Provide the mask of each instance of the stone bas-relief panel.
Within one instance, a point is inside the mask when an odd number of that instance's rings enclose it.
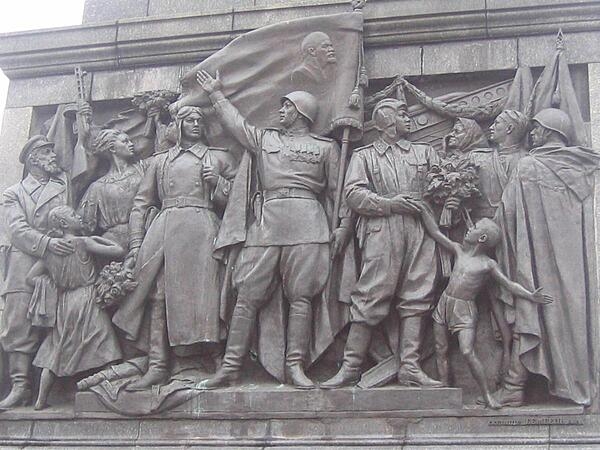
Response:
[[[33,420],[52,414],[186,417],[242,417],[252,413],[257,419],[358,416],[393,413],[397,417],[553,414],[578,414],[596,405],[597,302],[593,204],[599,153],[590,146],[590,105],[581,104],[582,69],[568,67],[563,32],[547,44],[554,52],[543,69],[525,67],[481,74],[370,79],[362,42],[364,1],[353,1],[353,12],[276,23],[243,35],[184,73],[179,92],[173,80],[162,89],[96,102],[90,96],[90,74],[74,69],[72,103],[39,107],[26,117],[28,139],[15,156],[24,172],[21,180],[5,190],[2,199],[8,244],[2,247],[3,299],[0,338],[5,364],[0,416]],[[458,71],[440,63],[440,75]]]

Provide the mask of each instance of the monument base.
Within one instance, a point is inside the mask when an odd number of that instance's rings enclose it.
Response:
[[[302,391],[283,386],[250,386],[205,391],[193,399],[165,413],[143,417],[124,417],[108,410],[93,392],[77,393],[75,404],[55,405],[37,413],[30,406],[0,413],[0,440],[3,448],[51,447],[56,448],[154,448],[237,448],[276,447],[313,448],[320,446],[382,448],[444,448],[449,445],[460,445],[466,448],[485,448],[506,449],[529,445],[535,448],[590,448],[600,443],[600,415],[585,415],[582,407],[561,403],[538,404],[519,408],[505,408],[496,411],[480,407],[462,405],[461,389],[415,389],[389,387],[366,390],[352,389]],[[133,401],[149,401],[153,395],[146,393],[125,394]]]

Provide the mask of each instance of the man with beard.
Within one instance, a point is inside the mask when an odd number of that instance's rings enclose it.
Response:
[[[405,139],[411,128],[405,100],[383,99],[374,107],[373,120],[379,133],[378,139],[372,144],[355,150],[348,169],[344,191],[347,204],[358,215],[357,236],[362,255],[360,276],[351,295],[351,326],[344,351],[343,364],[335,376],[321,384],[322,388],[332,389],[356,383],[361,376],[361,366],[369,348],[374,328],[380,324],[394,307],[400,319],[400,341],[391,345],[398,348],[400,365],[397,376],[399,384],[407,386],[439,387],[442,383],[429,377],[420,366],[421,331],[424,318],[434,305],[434,295],[437,273],[436,244],[424,229],[419,213],[429,167],[438,163],[438,156],[429,144],[412,143]]]
[[[220,291],[223,267],[211,254],[220,223],[219,212],[226,205],[236,167],[233,157],[226,149],[209,147],[205,143],[205,118],[201,108],[186,106],[177,111],[176,122],[178,133],[177,145],[154,156],[150,162],[134,199],[129,221],[130,259],[136,262],[135,275],[138,285],[135,290],[121,305],[113,317],[113,323],[124,332],[128,339],[138,340],[148,297],[150,302],[150,332],[148,370],[142,378],[128,386],[127,390],[140,390],[167,383],[169,376],[169,347],[173,347],[175,354],[183,356],[195,351],[196,344],[203,344],[202,352],[214,355],[225,336],[225,328],[220,316]],[[146,231],[146,219],[152,206],[161,210]]]
[[[542,285],[545,292],[556,300],[550,305],[537,306],[503,291],[502,299],[511,310],[514,320],[511,364],[502,388],[494,395],[503,406],[521,406],[524,402],[524,388],[530,373],[541,375],[547,379],[550,394],[586,406],[592,401],[591,368],[589,314],[592,297],[589,282],[589,268],[593,267],[589,242],[593,242],[593,198],[594,174],[600,160],[598,153],[591,149],[568,145],[574,133],[571,117],[562,110],[549,108],[537,113],[533,119],[533,128],[530,134],[532,147],[528,155],[521,158],[503,194],[496,220],[502,231],[502,246],[499,255],[499,262],[508,276],[530,290]]]
[[[7,217],[8,233],[11,244],[8,254],[8,265],[3,293],[5,304],[0,331],[0,344],[8,356],[9,371],[12,387],[8,395],[0,404],[0,409],[6,409],[29,404],[32,396],[31,387],[31,362],[40,342],[39,330],[33,327],[27,315],[32,289],[26,282],[26,275],[37,260],[47,252],[62,256],[72,253],[75,247],[67,240],[49,236],[48,214],[54,207],[70,204],[70,189],[67,177],[58,165],[53,143],[49,142],[44,136],[36,135],[29,139],[20,153],[19,160],[25,166],[24,177],[21,182],[8,188],[3,195],[4,209]]]

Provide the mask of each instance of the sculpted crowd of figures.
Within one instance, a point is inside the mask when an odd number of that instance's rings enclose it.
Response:
[[[496,114],[487,133],[473,118],[458,117],[442,148],[408,140],[412,124],[404,94],[382,98],[373,106],[371,118],[377,135],[372,143],[354,149],[346,167],[335,139],[311,133],[321,105],[312,93],[297,89],[280,99],[279,128],[263,128],[250,124],[223,92],[227,81],[200,70],[195,80],[211,101],[213,111],[194,106],[171,107],[172,123],[156,119],[166,111],[147,110],[155,135],[152,155],[142,158],[126,132],[106,127],[90,127],[85,138],[86,152],[99,160],[104,170],[78,195],[58,162],[54,144],[41,135],[31,137],[19,154],[25,177],[4,193],[3,203],[11,245],[2,293],[5,303],[0,330],[0,343],[7,356],[11,388],[0,409],[28,405],[34,397],[33,366],[42,369],[35,409],[44,409],[56,377],[73,377],[78,381],[113,364],[131,361],[135,367],[124,389],[132,393],[171,383],[174,361],[182,356],[212,360],[214,374],[194,385],[197,390],[222,388],[238,382],[263,310],[273,302],[285,302],[284,382],[299,389],[334,389],[357,384],[378,340],[387,339],[397,362],[396,381],[401,386],[436,388],[450,385],[449,336],[457,337],[460,352],[483,394],[481,401],[491,408],[524,405],[525,384],[532,373],[545,377],[551,395],[587,406],[592,400],[591,370],[588,341],[589,297],[588,285],[590,206],[597,152],[572,144],[575,132],[572,118],[560,108],[545,108],[530,118],[510,108]],[[338,372],[318,384],[307,375],[320,334],[318,317],[330,303],[334,273],[347,285],[348,298],[336,299],[338,321],[349,330]],[[494,393],[475,347],[479,303],[488,300],[503,348],[500,387]],[[303,62],[292,72],[292,81],[334,77],[336,52],[327,33],[312,33],[302,42]],[[207,145],[211,121],[217,121],[246,152],[240,161],[230,149]],[[426,373],[421,366],[423,335],[433,335],[436,372]],[[351,252],[355,275],[350,282],[339,274]],[[82,101],[77,112],[91,124],[92,110]],[[384,324],[393,315],[400,331],[388,334]]]

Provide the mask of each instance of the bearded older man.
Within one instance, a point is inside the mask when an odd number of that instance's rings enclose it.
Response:
[[[70,200],[70,191],[67,177],[58,164],[53,144],[43,136],[37,135],[29,139],[20,153],[19,160],[25,167],[25,176],[21,182],[8,188],[3,195],[3,202],[7,220],[9,237],[11,244],[8,254],[8,265],[3,294],[5,304],[0,331],[0,343],[4,351],[8,354],[9,366],[9,373],[12,384],[11,392],[0,404],[0,410],[28,404],[31,400],[31,363],[40,341],[39,329],[33,327],[27,315],[32,289],[26,282],[26,275],[36,261],[47,252],[59,255],[67,255],[75,249],[66,239],[49,237],[48,213],[57,206],[68,204]]]
[[[151,296],[149,362],[148,371],[140,380],[128,386],[128,390],[140,390],[167,383],[169,378],[168,361],[169,347],[174,347],[176,352],[189,353],[189,346],[202,343],[211,345],[204,349],[211,354],[225,336],[225,329],[221,320],[219,303],[222,268],[221,263],[212,257],[212,248],[221,221],[217,211],[225,206],[236,169],[234,158],[223,148],[208,147],[204,141],[205,135],[204,116],[200,108],[187,106],[180,109],[176,117],[178,136],[177,145],[154,156],[141,182],[130,217],[130,258],[137,262],[135,272],[138,285],[135,291],[120,307],[113,317],[113,323],[124,332],[128,338],[136,340],[139,336],[147,298]],[[160,211],[147,230],[147,218],[151,207],[157,207]]]

